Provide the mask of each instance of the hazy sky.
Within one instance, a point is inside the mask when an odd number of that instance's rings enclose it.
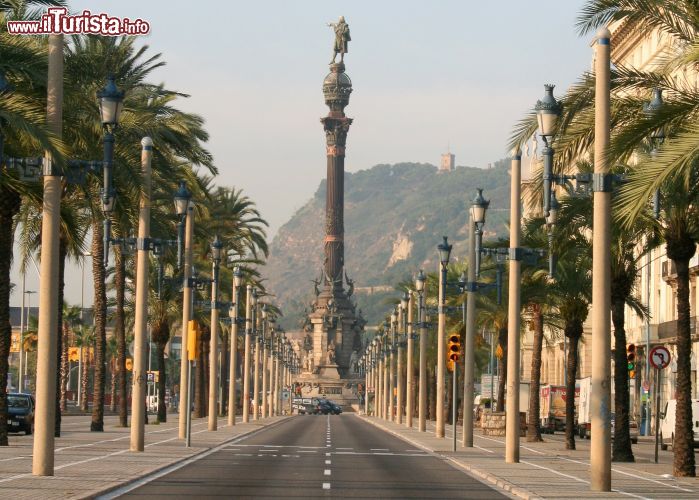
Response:
[[[505,146],[513,125],[543,94],[543,83],[556,83],[560,93],[591,65],[590,36],[581,38],[575,34],[574,20],[584,0],[501,0],[496,2],[454,1],[301,0],[207,1],[81,1],[70,1],[71,10],[87,9],[133,19],[139,17],[150,22],[151,34],[142,38],[153,53],[161,51],[167,66],[155,72],[155,79],[192,97],[177,103],[181,108],[204,116],[210,136],[209,147],[221,172],[217,184],[241,187],[256,203],[271,226],[270,237],[310,197],[325,174],[324,136],[319,118],[327,113],[321,88],[332,53],[333,33],[325,24],[344,14],[353,37],[345,60],[347,74],[352,78],[354,90],[346,113],[355,120],[348,137],[346,167],[349,172],[368,168],[378,163],[423,162],[436,163],[449,146],[459,165],[483,166],[506,155]],[[67,273],[67,301],[80,302],[80,271]],[[36,271],[27,274],[27,289],[37,290]],[[86,304],[92,304],[91,287],[87,285]],[[12,297],[13,306],[20,303],[19,290]],[[16,271],[12,281],[21,283]]]

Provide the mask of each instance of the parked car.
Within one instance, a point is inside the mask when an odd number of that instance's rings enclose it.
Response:
[[[673,446],[675,425],[676,409],[676,399],[667,401],[664,411],[661,413],[660,440],[661,448],[666,451],[669,446]],[[699,399],[692,399],[691,401],[693,440],[693,447],[699,446]]]
[[[7,394],[8,408],[8,431],[15,432],[24,431],[26,435],[32,434],[34,425],[34,418],[35,402],[32,394],[16,393]]]

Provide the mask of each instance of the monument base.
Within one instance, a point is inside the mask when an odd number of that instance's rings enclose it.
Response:
[[[296,381],[301,387],[301,392],[300,397],[307,398],[311,398],[315,397],[329,399],[342,407],[344,411],[353,411],[352,405],[358,404],[360,399],[357,390],[359,385],[364,385],[364,377],[350,378],[341,378],[336,365],[326,365],[319,367],[318,373],[302,373],[298,375]]]

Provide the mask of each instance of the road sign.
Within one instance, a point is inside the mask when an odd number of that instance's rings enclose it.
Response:
[[[671,356],[669,351],[666,347],[662,346],[655,346],[650,350],[649,357],[649,361],[651,365],[657,369],[664,369],[669,365],[671,360]]]

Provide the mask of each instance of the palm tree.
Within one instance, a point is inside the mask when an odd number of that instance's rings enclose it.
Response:
[[[75,334],[76,328],[82,324],[81,317],[81,311],[79,306],[70,306],[64,302],[63,322],[62,327],[62,340],[61,361],[60,370],[61,380],[60,391],[61,411],[64,412],[66,408],[66,394],[69,368],[68,355],[68,349],[73,340],[72,338]]]
[[[8,80],[11,85],[9,90],[0,92],[0,135],[4,142],[4,155],[17,157],[38,156],[43,149],[58,155],[58,143],[45,129],[46,43],[38,37],[20,37],[9,35],[6,28],[7,19],[32,19],[38,14],[29,8],[41,2],[1,1],[0,6],[0,78]],[[9,368],[8,361],[10,348],[11,328],[9,319],[10,273],[13,254],[15,220],[23,195],[31,195],[38,199],[37,183],[21,180],[16,173],[6,168],[0,156],[0,224],[8,230],[0,231],[0,380],[6,380]],[[5,391],[0,391],[0,446],[7,446],[7,404]]]
[[[117,380],[118,376],[116,368],[117,352],[117,340],[115,335],[108,338],[106,349],[107,347],[107,354],[109,362],[111,378],[110,379],[111,384],[110,397],[110,411],[115,413],[116,409],[117,389]]]

